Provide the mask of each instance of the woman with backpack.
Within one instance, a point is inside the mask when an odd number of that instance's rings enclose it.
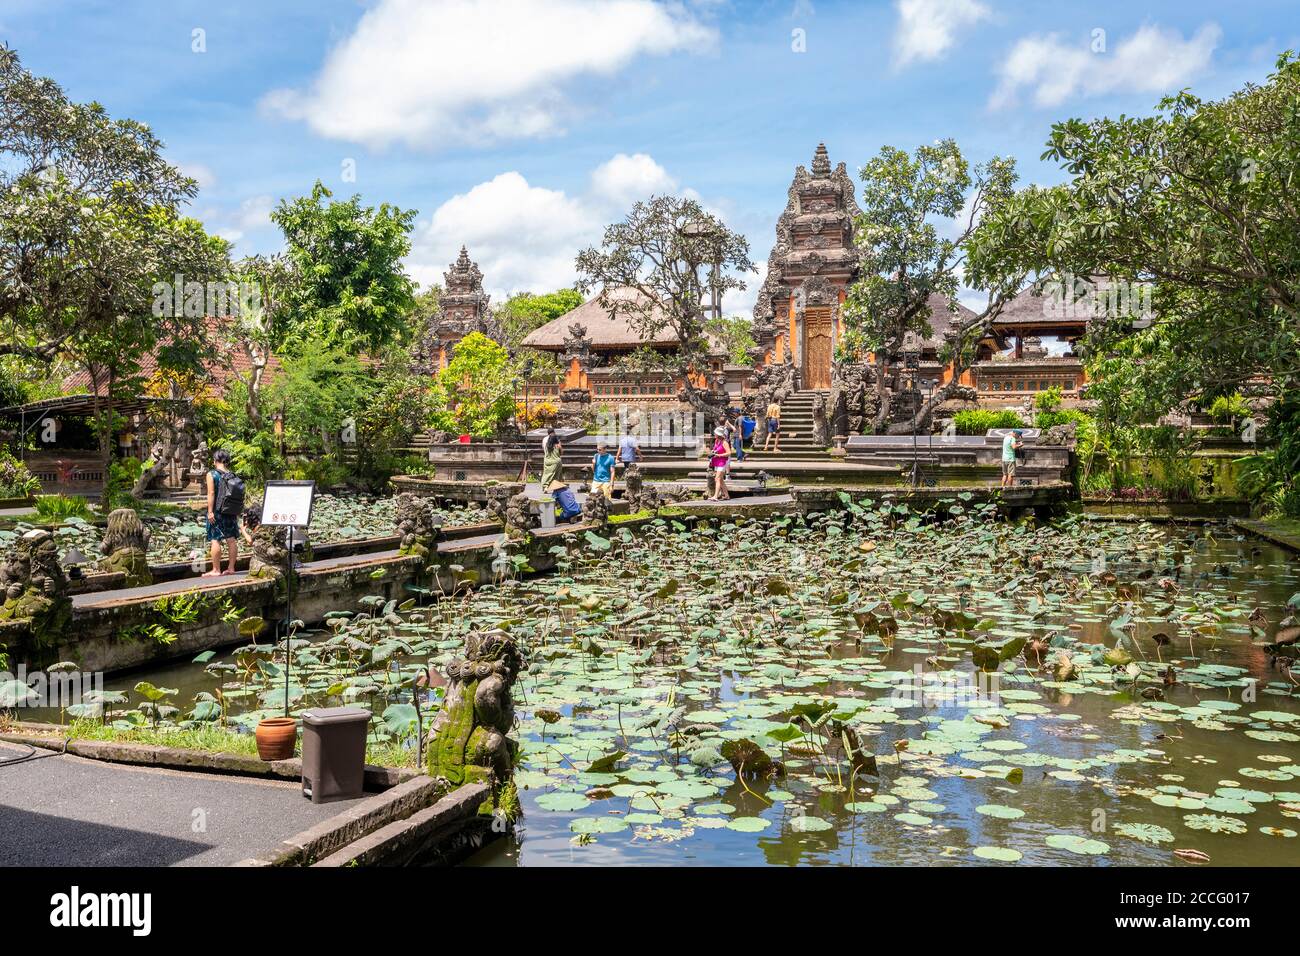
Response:
[[[244,482],[230,469],[230,453],[222,449],[214,453],[214,468],[206,475],[207,511],[206,536],[210,544],[211,570],[205,573],[203,577],[215,577],[235,573],[238,554],[239,518],[244,506]],[[221,558],[222,542],[226,543],[229,565],[225,571],[221,571]]]

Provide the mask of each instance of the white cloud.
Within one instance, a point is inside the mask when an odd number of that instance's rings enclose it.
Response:
[[[216,183],[217,179],[215,174],[209,166],[201,163],[178,163],[177,168],[181,174],[195,180],[201,190],[211,189]]]
[[[274,206],[274,199],[269,195],[260,195],[245,199],[233,213],[223,217],[224,221],[216,234],[232,243],[236,243],[248,233],[271,225],[270,214]]]
[[[665,193],[699,199],[694,190],[679,187],[678,181],[648,154],[619,154],[591,170],[586,189],[573,194],[532,184],[518,171],[505,172],[445,201],[416,226],[407,269],[422,287],[443,283],[443,274],[463,244],[484,274],[484,284],[497,303],[513,292],[528,291],[540,293],[572,285],[577,277],[573,262],[581,248],[599,244],[606,225],[624,217],[636,201]],[[752,276],[746,276],[750,289],[727,299],[726,307],[749,311],[757,287]]]
[[[897,0],[895,5],[899,20],[894,39],[894,65],[900,68],[914,61],[928,61],[938,59],[954,44],[956,32],[990,17],[989,7],[975,0]]]
[[[1096,43],[1065,43],[1058,34],[1026,37],[1018,41],[998,71],[1002,78],[989,103],[992,110],[1016,105],[1022,88],[1033,89],[1032,101],[1036,107],[1055,107],[1073,95],[1092,96],[1117,92],[1163,93],[1184,85],[1208,67],[1223,31],[1214,23],[1206,23],[1186,41],[1177,30],[1164,30],[1154,25],[1145,25],[1115,46],[1113,52],[1092,52]]]
[[[331,138],[384,146],[397,141],[419,147],[536,137],[559,132],[573,110],[564,88],[580,77],[609,77],[640,56],[702,51],[716,44],[717,33],[678,5],[645,0],[381,0],[359,20],[355,30],[328,55],[319,73],[306,89],[279,89],[267,94],[262,105],[271,112],[306,123],[319,134]]]
[[[619,153],[593,171],[591,175],[591,189],[594,194],[616,205],[631,207],[634,202],[651,196],[676,193],[677,183],[660,164],[647,154],[639,153],[631,155]]]
[[[485,285],[499,302],[507,293],[519,291],[548,292],[574,282],[574,260],[580,248],[598,240],[604,221],[588,203],[564,192],[531,185],[520,173],[511,170],[442,203],[428,220],[418,224],[409,265],[411,274],[424,287],[443,283],[443,272],[454,259],[461,245],[465,245],[484,273]]]

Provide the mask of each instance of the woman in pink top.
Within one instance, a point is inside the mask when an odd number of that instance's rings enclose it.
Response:
[[[725,477],[730,458],[731,450],[726,438],[726,429],[719,428],[714,431],[714,442],[710,464],[714,477],[714,494],[708,500],[720,500],[729,499],[730,495],[725,483]]]

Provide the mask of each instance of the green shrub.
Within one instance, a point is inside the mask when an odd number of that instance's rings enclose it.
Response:
[[[1035,410],[1039,413],[1054,413],[1060,409],[1062,402],[1062,390],[1060,386],[1053,386],[1036,394],[1034,401]]]
[[[988,430],[996,428],[1024,428],[1025,423],[1018,413],[1010,410],[996,411],[978,409],[958,412],[954,415],[953,422],[959,435],[984,435]]]
[[[0,449],[0,498],[26,498],[40,491],[40,482],[27,468],[24,464],[5,449]]]
[[[50,523],[60,523],[68,518],[74,517],[91,521],[95,516],[85,499],[77,496],[53,495],[43,495],[36,498],[35,511],[39,518]]]

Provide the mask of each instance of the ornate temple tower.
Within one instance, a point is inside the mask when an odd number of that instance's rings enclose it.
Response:
[[[764,353],[763,364],[792,362],[803,389],[830,389],[834,347],[842,336],[841,309],[847,287],[856,276],[858,259],[853,247],[853,221],[860,212],[855,200],[854,187],[843,162],[832,169],[825,145],[820,143],[813,156],[811,172],[800,164],[788,192],[788,202],[776,225],[777,238],[768,260],[768,270],[754,309],[754,336]]]
[[[483,289],[483,276],[477,264],[470,259],[466,248],[462,246],[458,257],[444,274],[445,285],[439,298],[437,311],[430,317],[418,341],[415,353],[416,367],[434,374],[447,366],[457,343],[468,334],[477,331],[500,341],[501,332],[489,309],[489,296]]]

